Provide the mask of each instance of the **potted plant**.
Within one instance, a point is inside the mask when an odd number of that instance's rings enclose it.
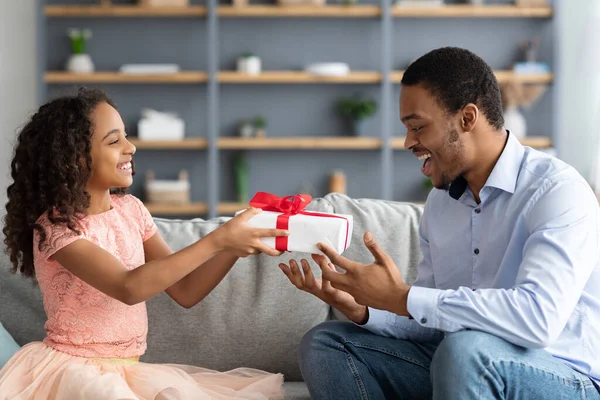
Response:
[[[254,121],[254,125],[256,137],[261,138],[265,137],[266,135],[266,129],[265,131],[266,125],[266,121],[265,117],[261,116],[257,116]]]
[[[238,72],[247,74],[252,75],[257,75],[261,73],[261,59],[257,56],[251,53],[247,53],[237,58],[237,68]]]
[[[338,101],[338,112],[351,123],[353,133],[358,136],[364,134],[364,124],[366,120],[374,115],[377,110],[377,103],[372,99],[367,99],[356,96],[343,98]]]
[[[240,137],[247,138],[253,137],[255,132],[254,128],[251,122],[246,120],[241,120],[238,126],[239,134]]]
[[[87,42],[92,36],[91,30],[87,29],[70,29],[68,32],[68,36],[71,41],[71,55],[67,63],[67,71],[75,73],[93,73],[95,68],[90,56],[86,52],[86,46]]]

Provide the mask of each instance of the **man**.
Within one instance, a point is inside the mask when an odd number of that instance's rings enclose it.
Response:
[[[435,188],[428,197],[420,224],[422,260],[418,268],[418,278],[411,287],[405,283],[392,259],[379,247],[369,232],[364,241],[376,260],[369,266],[351,261],[320,244],[322,252],[344,272],[340,273],[323,256],[312,256],[321,266],[323,281],[315,279],[306,260],[302,260],[303,275],[296,261],[280,265],[292,283],[342,311],[354,323],[338,321],[325,322],[307,333],[301,344],[300,367],[314,399],[519,399],[600,399],[600,325],[599,208],[596,198],[585,180],[571,167],[554,158],[524,146],[504,128],[499,87],[490,67],[479,57],[464,49],[442,47],[427,54],[411,64],[403,76],[400,99],[400,118],[407,128],[406,147],[423,161],[422,172],[431,179]]]

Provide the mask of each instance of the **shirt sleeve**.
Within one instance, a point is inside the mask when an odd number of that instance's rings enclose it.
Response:
[[[443,337],[443,333],[436,329],[422,326],[413,319],[395,314],[390,312],[369,307],[369,318],[366,324],[361,326],[379,335],[401,339],[408,339],[432,342],[440,341]],[[416,286],[431,288],[435,287],[427,230],[427,205],[419,225],[420,247],[423,257],[418,267],[418,274],[411,290]]]
[[[561,181],[554,183],[548,183],[540,190],[545,189],[529,210],[524,211],[529,235],[524,242],[523,257],[517,273],[516,285],[509,289],[479,289],[475,291],[465,287],[454,290],[442,290],[413,287],[408,295],[408,310],[422,326],[450,332],[471,329],[487,332],[520,346],[532,348],[544,348],[553,343],[559,336],[575,308],[587,282],[599,260],[599,209],[597,201],[588,185],[579,181]]]
[[[52,258],[54,254],[63,248],[76,241],[82,239],[86,239],[82,228],[80,228],[80,234],[70,229],[65,224],[54,224],[48,219],[47,215],[43,215],[37,222],[41,227],[45,235],[45,240],[39,245],[42,238],[40,233],[36,231],[35,234],[35,240],[34,253],[36,253],[36,259],[46,261]]]
[[[135,196],[131,196],[136,203],[136,207],[139,213],[140,229],[142,236],[142,240],[146,241],[152,237],[156,233],[158,229],[154,220],[150,213],[144,204]]]

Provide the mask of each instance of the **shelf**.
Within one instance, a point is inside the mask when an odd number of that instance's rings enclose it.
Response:
[[[233,215],[237,212],[244,209],[249,207],[249,205],[245,203],[225,202],[223,203],[219,203],[218,205],[217,212],[218,210],[218,215]]]
[[[203,6],[189,6],[185,7],[167,6],[162,7],[128,6],[88,6],[50,5],[45,7],[45,15],[49,17],[199,17],[207,15],[207,9]]]
[[[175,204],[158,204],[146,203],[145,205],[146,207],[152,215],[203,215],[208,213],[208,205],[204,203]]]
[[[331,77],[317,76],[301,71],[265,71],[258,75],[252,75],[231,71],[223,71],[218,74],[218,80],[222,83],[238,83],[242,84],[259,83],[379,83],[381,80],[381,74],[378,72],[364,71],[352,72],[345,76],[339,77]]]
[[[218,148],[223,149],[274,150],[306,150],[310,149],[319,150],[372,150],[381,148],[381,141],[379,138],[359,137],[305,137],[283,138],[240,138],[232,137],[230,138],[220,138],[218,141]]]
[[[530,136],[532,137],[527,137],[520,140],[523,145],[528,146],[534,148],[548,148],[552,147],[552,141],[549,137],[537,136]],[[392,148],[398,150],[405,150],[404,145],[405,139],[403,136],[398,138],[394,138],[391,140]]]
[[[517,74],[510,70],[500,70],[494,72],[499,83],[505,83],[512,80],[516,80],[520,82],[526,83],[537,84],[544,84],[551,83],[553,79],[553,73],[537,74]],[[391,81],[395,83],[400,83],[404,72],[402,71],[396,71],[391,73]]]
[[[136,138],[132,138],[128,140],[138,148],[136,149],[163,150],[196,150],[206,149],[208,146],[208,141],[203,138],[187,138],[183,140],[154,140],[150,141],[146,140],[141,140]]]
[[[360,5],[348,6],[338,5],[316,6],[288,6],[266,5],[253,5],[249,6],[220,6],[218,9],[218,15],[224,17],[242,18],[247,17],[317,17],[340,18],[360,18],[377,17],[381,15],[381,7],[374,5]]]
[[[392,8],[392,16],[400,18],[418,17],[423,18],[446,18],[450,17],[461,18],[526,18],[547,18],[552,16],[553,12],[552,7],[520,7],[513,5],[484,5],[480,6],[468,5],[442,5],[444,6],[430,7],[423,6],[421,7],[397,6]]]
[[[58,84],[79,83],[171,83],[175,84],[192,83],[202,83],[207,82],[208,78],[207,74],[203,72],[188,71],[170,74],[127,74],[116,72],[104,72],[86,73],[82,74],[58,71],[54,71],[45,73],[45,82]]]

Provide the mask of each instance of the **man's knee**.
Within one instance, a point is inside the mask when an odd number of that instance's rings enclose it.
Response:
[[[502,339],[487,333],[476,331],[461,331],[449,335],[442,341],[434,354],[432,361],[431,370],[432,374],[443,373],[451,369],[456,373],[461,371],[466,372],[476,364],[483,362],[483,357],[488,357],[491,349]]]

